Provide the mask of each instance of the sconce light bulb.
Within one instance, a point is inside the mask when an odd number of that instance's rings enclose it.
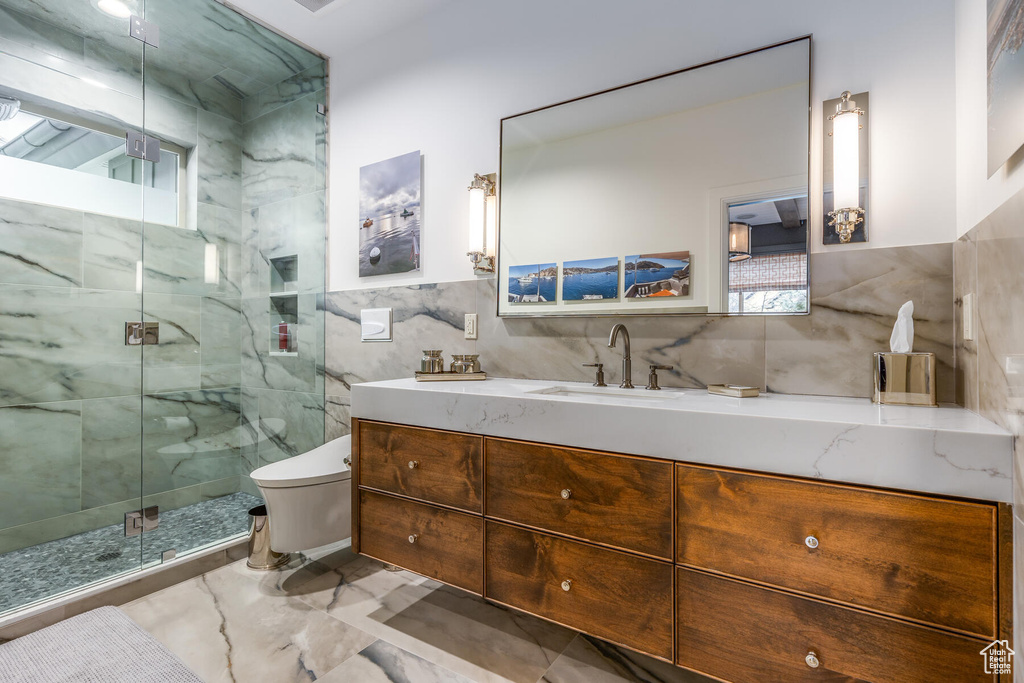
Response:
[[[485,246],[485,222],[486,218],[485,209],[485,197],[483,188],[470,188],[469,193],[469,251],[474,252],[483,253]]]
[[[859,187],[860,170],[859,149],[859,114],[855,112],[837,114],[833,120],[833,185],[835,209],[860,208]]]

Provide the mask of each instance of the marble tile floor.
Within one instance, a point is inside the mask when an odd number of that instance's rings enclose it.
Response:
[[[248,530],[248,510],[253,506],[262,504],[262,500],[245,493],[236,493],[160,513],[160,527],[141,536],[125,537],[123,525],[113,525],[80,534],[1,554],[0,561],[0,613],[138,568],[141,556],[144,563],[158,561],[165,550],[173,548],[181,553],[244,533]]]
[[[242,560],[122,606],[123,610],[185,662],[207,682],[284,683],[313,680],[328,683],[705,683],[708,679],[514,611],[404,571],[387,573],[380,562],[354,555],[347,547],[333,546],[312,554],[298,554],[280,571],[259,572],[248,569]]]

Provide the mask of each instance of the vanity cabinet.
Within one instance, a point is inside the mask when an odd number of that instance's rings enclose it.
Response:
[[[991,639],[997,632],[997,511],[994,505],[938,499],[900,493],[677,464],[677,563],[793,590],[794,591]]]
[[[738,683],[774,681],[996,681],[999,677],[985,674],[980,651],[995,639],[1012,639],[1010,509],[1007,505],[908,493],[573,448],[396,425],[354,419],[353,547],[356,551],[580,631],[723,680]]]
[[[672,559],[672,465],[666,462],[636,457],[614,455],[515,441],[488,438],[486,448],[486,513],[488,517],[667,560]]]

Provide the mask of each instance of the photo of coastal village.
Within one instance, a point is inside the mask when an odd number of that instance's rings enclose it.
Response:
[[[593,300],[614,299],[618,298],[619,272],[619,261],[617,257],[570,261],[563,263],[562,276],[562,301]]]
[[[509,267],[508,298],[509,303],[535,303],[554,302],[556,297],[557,277],[557,264],[553,263],[513,266]]]
[[[633,255],[625,257],[624,272],[625,299],[633,299],[656,297],[685,296],[689,294],[690,282],[690,253],[686,251]]]

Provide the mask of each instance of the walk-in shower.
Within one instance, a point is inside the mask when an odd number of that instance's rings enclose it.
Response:
[[[324,438],[323,323],[326,151],[326,65],[323,59],[214,0],[0,0],[0,614],[245,534],[248,508],[260,501],[248,474],[253,468],[312,449]]]

